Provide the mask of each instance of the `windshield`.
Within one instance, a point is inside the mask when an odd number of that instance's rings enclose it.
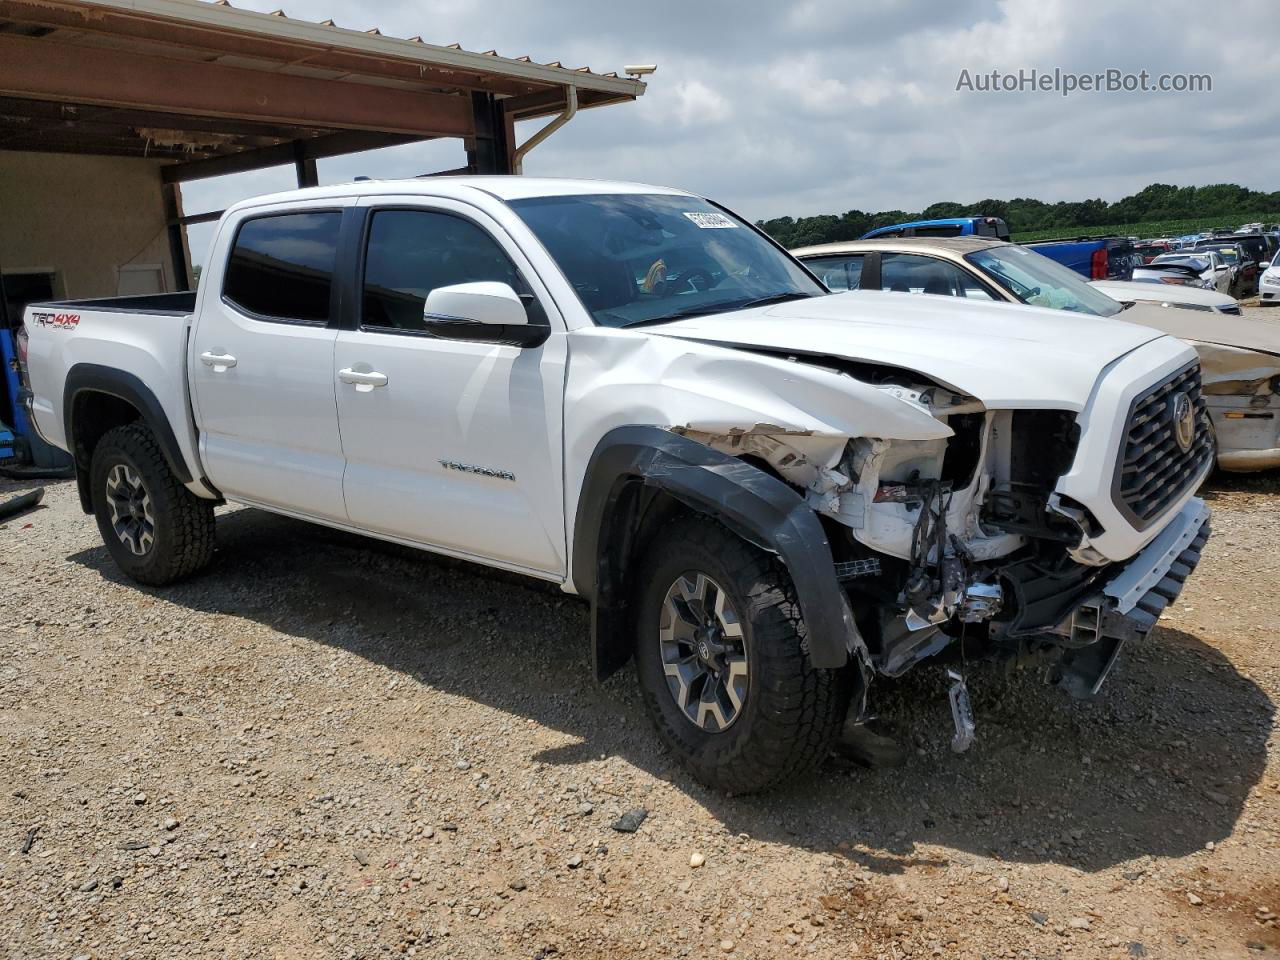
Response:
[[[1073,271],[1046,257],[1020,246],[1007,245],[968,254],[966,259],[989,277],[1026,304],[1083,313],[1098,316],[1113,316],[1123,309],[1122,305],[1091,286]]]
[[[737,309],[753,304],[824,295],[828,293],[800,265],[739,219],[698,198],[678,195],[609,194],[547,197],[514,200],[509,203],[548,250],[598,325],[617,327],[658,322]]]

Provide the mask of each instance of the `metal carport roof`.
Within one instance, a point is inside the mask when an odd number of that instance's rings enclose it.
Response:
[[[193,0],[0,0],[0,149],[56,151],[169,158],[184,164],[168,177],[176,181],[438,137],[464,138],[472,150],[471,167],[479,172],[505,172],[515,151],[513,121],[563,113],[573,91],[578,109],[623,102],[642,96],[646,85],[636,80],[548,63],[387,36],[375,28],[364,31],[235,8],[228,3]]]

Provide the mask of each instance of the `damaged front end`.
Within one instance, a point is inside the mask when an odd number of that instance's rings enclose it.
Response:
[[[921,440],[828,437],[788,431],[770,424],[719,432],[686,425],[676,432],[767,470],[801,492],[824,524],[839,580],[850,603],[869,673],[898,677],[925,661],[950,666],[983,658],[1042,668],[1069,693],[1082,697],[1096,693],[1125,642],[1146,636],[1196,564],[1208,533],[1208,509],[1192,498],[1139,555],[1116,564],[1091,545],[1102,528],[1089,508],[1058,491],[1059,481],[1073,466],[1082,434],[1076,413],[1064,410],[990,410],[977,400],[936,385],[885,381],[876,385],[948,425],[951,437]],[[966,748],[973,734],[963,676],[953,672],[950,699],[956,723],[955,748]]]
[[[1204,371],[1204,391],[1215,434],[1218,464],[1224,470],[1234,472],[1252,472],[1280,467],[1280,358],[1262,352],[1215,344],[1202,343],[1198,345]]]

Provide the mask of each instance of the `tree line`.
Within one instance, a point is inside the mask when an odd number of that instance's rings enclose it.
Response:
[[[1259,211],[1280,211],[1280,191],[1268,193],[1232,184],[1181,187],[1157,182],[1112,204],[1102,199],[1048,203],[1027,197],[1009,200],[987,199],[971,204],[946,201],[934,203],[919,212],[896,210],[869,213],[854,209],[840,215],[831,214],[795,218],[788,216],[756,222],[786,248],[856,239],[873,229],[906,221],[974,216],[992,216],[1004,219],[1013,234],[1058,229],[1068,234],[1077,229],[1144,222],[1198,218],[1221,218],[1223,226],[1239,226],[1238,219],[1256,217]]]

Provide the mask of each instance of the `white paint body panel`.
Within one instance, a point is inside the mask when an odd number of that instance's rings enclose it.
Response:
[[[200,452],[204,473],[219,491],[232,498],[244,497],[332,521],[347,519],[341,488],[344,468],[332,372],[336,331],[322,327],[263,320],[250,316],[221,297],[228,247],[246,217],[244,212],[233,212],[222,218],[213,256],[200,288],[188,359],[194,415],[200,427]],[[351,201],[294,201],[287,209],[299,212],[340,209]],[[211,366],[200,359],[205,354],[235,357],[234,367]]]
[[[921,372],[979,399],[990,409],[1039,408],[1082,410],[1102,368],[1113,360],[1161,337],[1160,333],[1144,326],[1053,310],[901,293],[855,291],[752,310],[687,320],[652,328],[658,334],[787,351],[794,350],[887,364]]]
[[[198,475],[197,437],[192,425],[188,405],[186,346],[190,317],[143,313],[125,314],[77,307],[68,309],[81,318],[73,330],[49,328],[26,322],[29,339],[29,372],[34,394],[32,411],[38,429],[48,442],[65,450],[68,446],[63,408],[65,379],[72,367],[85,362],[130,372],[153,390],[171,424],[181,452],[194,477]],[[196,493],[208,493],[195,482],[190,486]]]
[[[1081,438],[1074,465],[1060,480],[1056,490],[1086,505],[1095,515],[1106,532],[1090,541],[1090,546],[1112,561],[1128,559],[1152,541],[1183,506],[1193,498],[1198,484],[1193,484],[1176,500],[1166,507],[1166,513],[1144,531],[1135,530],[1123,517],[1111,497],[1117,459],[1127,431],[1129,412],[1134,400],[1149,387],[1155,385],[1197,359],[1194,350],[1182,342],[1170,337],[1162,337],[1137,352],[1126,355],[1111,363],[1099,380],[1078,420],[1081,430]]]
[[[338,413],[347,472],[343,484],[349,523],[361,529],[397,536],[479,558],[488,558],[538,574],[562,578],[567,574],[562,493],[562,413],[567,346],[561,322],[555,316],[550,340],[532,349],[360,330],[339,332],[333,369],[368,369],[388,376],[387,386],[361,391],[349,384],[338,383]],[[525,255],[494,220],[472,205],[403,195],[379,200],[396,208],[449,212],[467,217],[494,236],[525,277],[535,276]],[[450,462],[513,475],[515,479],[464,472],[444,466]],[[544,304],[550,297],[541,286],[536,291]]]

